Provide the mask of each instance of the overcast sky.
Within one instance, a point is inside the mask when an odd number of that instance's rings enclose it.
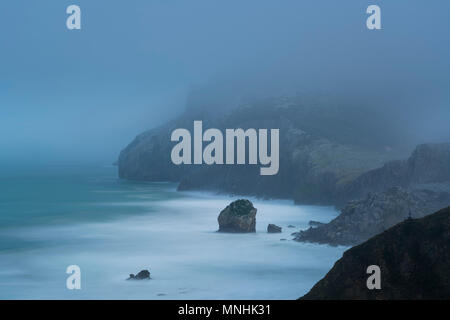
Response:
[[[414,116],[425,121],[428,125],[415,130],[418,140],[445,139],[449,120],[450,56],[450,5],[448,1],[394,1],[276,0],[134,0],[130,1],[94,0],[47,0],[39,1],[11,0],[0,2],[0,161],[92,161],[110,163],[114,161],[121,149],[139,133],[177,115],[184,109],[186,97],[192,87],[221,81],[238,84],[232,90],[238,95],[249,90],[254,94],[291,94],[297,91],[341,91],[363,95],[369,99],[394,92],[405,98],[400,109],[409,117]],[[379,4],[382,10],[382,30],[370,31],[366,28],[366,9],[369,4]],[[82,30],[69,31],[66,27],[66,7],[72,4],[80,5],[82,12]]]

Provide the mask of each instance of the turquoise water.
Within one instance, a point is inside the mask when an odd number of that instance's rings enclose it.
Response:
[[[298,243],[290,240],[292,231],[307,227],[308,220],[329,221],[337,214],[333,208],[314,206],[295,206],[291,201],[272,201],[252,199],[257,210],[257,232],[253,234],[217,234],[217,215],[234,197],[192,192],[176,192],[176,184],[132,182],[117,179],[116,168],[111,166],[64,166],[15,168],[10,166],[0,169],[0,298],[5,299],[279,299],[294,299],[307,292],[311,286],[325,274],[346,248]],[[81,268],[82,290],[70,290],[66,289],[66,267],[75,264]],[[129,273],[136,273],[142,269],[150,269],[152,281],[125,281]],[[283,227],[283,234],[266,234],[267,223],[274,223]],[[291,223],[296,229],[287,228]]]
[[[115,166],[60,166],[56,165],[49,167],[45,166],[31,167],[11,167],[3,168],[0,172],[0,252],[7,250],[19,250],[27,247],[38,246],[40,242],[21,243],[19,239],[1,237],[1,231],[17,227],[46,226],[59,225],[84,222],[105,221],[133,215],[148,213],[151,209],[134,204],[135,200],[139,198],[158,200],[163,199],[168,200],[181,197],[174,193],[176,185],[164,183],[151,184],[143,182],[130,182],[118,179]],[[128,203],[126,210],[121,206],[115,206],[118,200],[124,204]]]

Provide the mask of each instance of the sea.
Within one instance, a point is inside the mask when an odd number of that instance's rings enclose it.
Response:
[[[324,276],[347,248],[292,241],[292,233],[307,228],[310,220],[328,222],[339,214],[333,207],[296,205],[291,200],[267,200],[202,192],[178,192],[176,183],[126,181],[118,178],[117,167],[104,165],[65,165],[9,165],[0,167],[0,299],[296,299],[307,293],[314,284]],[[240,198],[249,198],[257,209],[255,233],[245,234],[218,233],[217,216],[231,202]],[[79,267],[80,289],[69,289],[67,268],[74,265]],[[136,274],[141,270],[150,270],[150,280],[126,280],[131,273]],[[269,222],[282,227],[282,233],[267,234]]]

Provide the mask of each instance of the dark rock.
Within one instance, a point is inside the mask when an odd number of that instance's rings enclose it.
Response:
[[[270,233],[280,233],[282,232],[282,228],[274,224],[269,224],[267,228],[267,232]]]
[[[242,233],[255,232],[256,220],[256,216],[257,210],[249,200],[241,199],[233,202],[229,205],[223,210],[221,212],[218,217],[219,228],[219,232],[231,232]]]
[[[308,226],[315,228],[313,227],[318,227],[324,225],[324,223],[316,221],[311,220],[308,224],[310,225]]]
[[[337,300],[350,299],[390,299],[412,300],[419,299],[450,299],[450,206],[435,213],[420,219],[408,219],[363,243],[346,251],[324,278],[317,283],[302,299],[316,300],[323,299]],[[381,289],[369,290],[365,284],[369,275],[365,272],[370,265],[376,265],[380,267],[381,273]],[[418,215],[413,211],[412,216]]]
[[[341,210],[341,214],[336,218],[327,224],[322,224],[314,228],[311,227],[307,230],[297,233],[294,240],[298,241],[324,243],[334,245],[353,245],[358,244],[402,221],[406,219],[412,211],[412,218],[418,218],[445,206],[441,198],[443,194],[439,194],[429,191],[408,191],[400,187],[394,187],[389,189],[385,192],[369,194],[365,199],[356,201],[351,201]],[[447,204],[450,203],[450,197],[443,197],[448,200]]]
[[[150,272],[147,270],[141,270],[137,275],[131,274],[127,280],[137,280],[150,279]]]
[[[293,225],[289,225],[286,227],[291,228],[295,228],[295,226]]]

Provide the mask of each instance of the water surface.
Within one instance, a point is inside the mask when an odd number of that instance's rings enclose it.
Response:
[[[330,221],[337,213],[332,207],[296,206],[290,201],[280,201],[251,199],[258,210],[255,234],[230,234],[218,233],[217,217],[220,211],[236,197],[223,196],[192,192],[176,192],[176,184],[133,182],[118,180],[115,167],[56,166],[43,168],[3,168],[0,174],[0,298],[7,299],[294,299],[304,294],[321,278],[325,275],[346,248],[294,242],[290,233],[306,227],[309,220]],[[70,265],[79,265],[82,275],[82,290],[66,290],[66,268]],[[150,269],[152,279],[147,281],[125,281],[130,273],[136,273],[143,269]],[[267,234],[267,223],[274,223],[284,228],[282,234]],[[297,228],[287,228],[292,224]]]

